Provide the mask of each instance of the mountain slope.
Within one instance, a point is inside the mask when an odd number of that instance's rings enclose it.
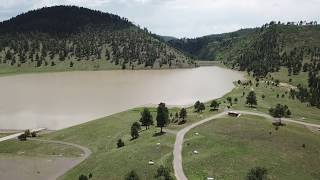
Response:
[[[115,15],[73,6],[53,6],[27,12],[11,19],[0,23],[0,73],[15,72],[77,70],[123,69],[160,68],[176,68],[191,67],[195,64],[182,53],[178,51],[156,38],[149,32],[141,29],[134,25],[126,19]]]
[[[300,22],[297,24],[290,23],[284,24],[272,22],[259,28],[243,30],[225,34],[208,36],[195,39],[184,39],[169,41],[170,44],[194,57],[201,59],[222,61],[227,65],[235,69],[249,72],[258,78],[267,76],[269,73],[279,71],[280,67],[285,67],[288,72],[288,76],[297,75],[303,71],[308,74],[308,79],[304,79],[308,82],[308,88],[298,84],[298,91],[292,90],[292,94],[295,94],[297,98],[303,102],[309,102],[311,106],[316,106],[320,108],[320,33],[320,26],[315,22],[306,23]]]
[[[217,34],[191,39],[185,39],[187,38],[170,40],[169,43],[170,44],[180,50],[186,53],[195,58],[202,60],[216,60],[221,52],[231,48],[230,45],[234,42],[238,41],[240,39],[247,37],[255,32],[255,29],[243,29],[238,31],[230,33]]]
[[[193,39],[183,39],[168,41],[171,45],[195,58],[202,60],[212,60],[223,61],[233,67],[237,67],[243,70],[253,71],[257,75],[266,75],[266,73],[276,71],[281,65],[289,67],[295,74],[302,69],[302,64],[311,60],[312,56],[316,55],[320,46],[320,26],[315,24],[309,25],[276,24],[274,21],[259,28],[249,29],[245,29],[230,33],[214,35]]]

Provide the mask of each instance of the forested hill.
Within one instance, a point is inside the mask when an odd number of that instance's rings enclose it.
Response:
[[[309,62],[313,58],[310,56],[317,56],[320,46],[320,26],[315,22],[306,23],[302,22],[298,24],[288,23],[285,24],[272,22],[264,25],[261,28],[245,29],[230,33],[207,36],[193,39],[182,39],[168,41],[171,45],[195,58],[202,60],[212,60],[223,61],[232,67],[253,72],[258,76],[263,76],[270,72],[276,71],[281,66],[288,66],[290,73],[298,73],[302,68],[305,62]]]
[[[176,68],[191,67],[195,64],[182,53],[157,38],[150,32],[146,29],[141,29],[133,24],[128,19],[107,13],[74,6],[52,6],[30,11],[17,16],[9,20],[0,23],[0,73],[19,72],[77,70],[123,69],[160,68]]]
[[[255,32],[256,29],[243,29],[238,31],[229,33],[217,34],[205,36],[202,37],[189,39],[190,38],[175,39],[169,40],[169,44],[184,52],[190,56],[201,60],[216,60],[219,55],[221,51],[229,47],[232,41],[236,39],[240,39],[244,37],[248,36]]]
[[[169,42],[170,44],[194,57],[201,59],[222,61],[227,65],[233,68],[250,72],[258,78],[265,77],[268,73],[277,71],[282,67],[288,68],[288,76],[297,75],[302,72],[306,72],[309,74],[308,79],[308,87],[298,86],[298,98],[302,101],[308,101],[313,106],[320,107],[320,27],[316,21],[306,22],[301,22],[296,23],[288,22],[290,23],[271,22],[259,28],[242,30],[231,33],[201,37],[203,38],[173,40]]]

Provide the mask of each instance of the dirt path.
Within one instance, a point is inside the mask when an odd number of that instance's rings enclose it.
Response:
[[[280,119],[284,122],[289,122],[298,124],[310,127],[320,128],[320,124],[316,124],[304,122],[291,119],[287,118],[282,118]],[[237,111],[236,109],[236,112],[238,112],[242,114],[253,115],[263,117],[272,121],[275,119],[271,116],[267,114],[259,112],[242,111]]]
[[[173,159],[173,163],[174,173],[177,180],[187,180],[187,178],[185,174],[184,173],[182,163],[182,149],[183,141],[185,134],[193,128],[200,125],[212,120],[219,118],[227,114],[227,112],[223,112],[218,114],[217,114],[203,120],[197,122],[186,127],[182,129],[177,133],[173,153],[174,158]],[[253,115],[263,117],[271,121],[275,120],[274,119],[273,117],[267,114],[258,112],[243,111],[239,111],[235,110],[237,112],[238,112],[242,114]],[[282,121],[294,123],[307,126],[312,127],[320,128],[320,125],[298,121],[290,119],[287,119],[283,118]]]
[[[193,128],[207,122],[217,118],[219,118],[227,114],[225,113],[227,112],[223,112],[205,119],[197,122],[186,127],[181,130],[177,133],[173,153],[174,158],[173,161],[174,172],[177,180],[187,180],[187,178],[184,173],[182,165],[182,150],[183,140],[186,133]]]

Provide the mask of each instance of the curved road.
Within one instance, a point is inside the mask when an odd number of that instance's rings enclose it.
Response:
[[[61,144],[62,145],[72,146],[74,147],[82,150],[84,154],[79,158],[78,159],[74,164],[70,165],[62,170],[61,170],[57,172],[51,177],[47,178],[51,180],[53,180],[57,179],[71,169],[82,162],[86,159],[91,155],[92,151],[86,147],[76,144],[67,142],[59,141],[50,140],[36,139],[28,139],[30,140],[42,142],[47,143]]]
[[[186,133],[193,128],[207,122],[221,117],[228,114],[226,113],[228,112],[224,112],[217,114],[203,120],[199,121],[184,128],[177,133],[173,153],[174,158],[173,161],[173,165],[175,176],[177,180],[187,180],[187,178],[185,174],[184,173],[182,165],[182,150],[183,140]],[[236,111],[242,114],[260,116],[270,120],[273,121],[274,119],[273,117],[267,114],[258,112],[242,111]],[[282,121],[286,122],[290,122],[299,124],[312,127],[320,128],[320,125],[298,121],[283,118]]]

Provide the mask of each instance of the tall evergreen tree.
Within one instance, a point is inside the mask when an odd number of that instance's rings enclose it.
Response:
[[[153,119],[152,115],[149,110],[148,108],[144,108],[142,112],[141,113],[141,117],[140,122],[143,124],[141,125],[146,127],[147,130],[151,124],[152,126],[153,124]]]
[[[166,126],[169,122],[169,113],[168,109],[165,104],[166,103],[161,103],[158,105],[157,112],[157,118],[156,116],[157,123],[157,127],[160,127],[161,129],[161,131],[159,132],[163,133],[163,130],[162,130],[164,126]]]
[[[187,116],[187,112],[185,108],[183,108],[180,110],[179,117],[183,119],[183,122]]]
[[[254,91],[250,91],[246,98],[246,104],[249,104],[251,108],[252,107],[254,106],[252,105],[257,105],[256,93]]]

